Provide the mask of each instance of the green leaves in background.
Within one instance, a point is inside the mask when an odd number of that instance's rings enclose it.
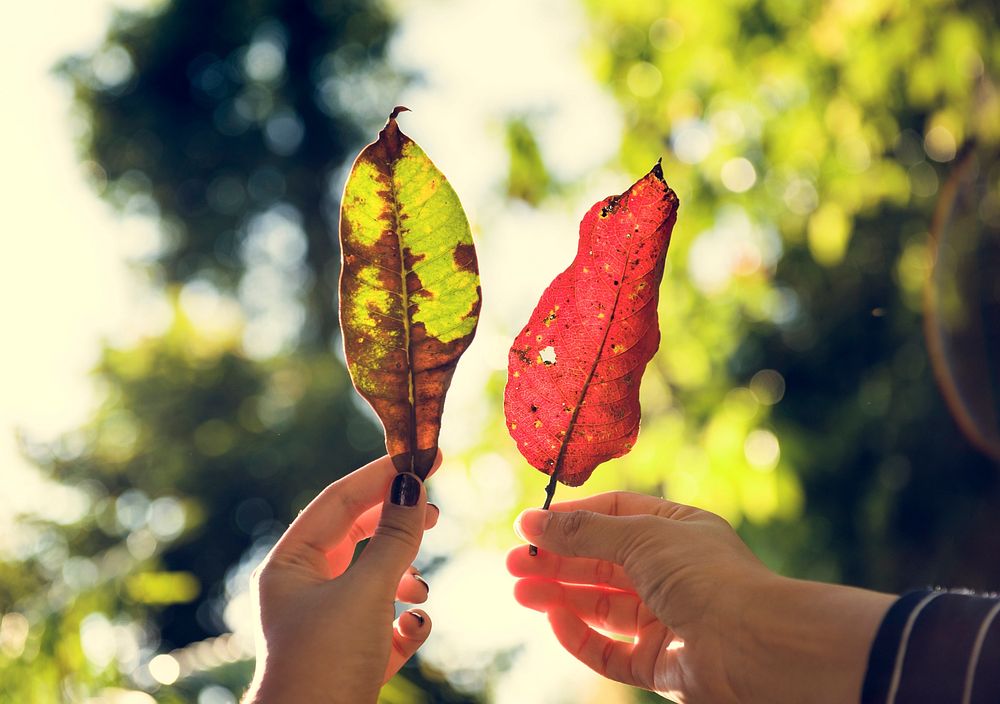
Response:
[[[365,148],[355,162],[347,182],[341,206],[340,234],[343,262],[340,288],[341,324],[349,370],[358,392],[369,402],[384,425],[388,451],[397,469],[425,476],[434,460],[446,392],[458,361],[475,334],[481,302],[478,266],[468,220],[452,187],[419,146],[397,129],[396,116],[406,108],[395,108],[376,141]]]

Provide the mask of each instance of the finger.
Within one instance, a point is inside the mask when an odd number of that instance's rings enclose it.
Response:
[[[370,538],[374,534],[380,519],[383,505],[379,504],[365,511],[352,526],[345,541],[350,543],[352,547],[363,540]],[[428,503],[424,518],[424,531],[429,530],[437,524],[440,516],[440,508],[434,504]]]
[[[404,574],[400,580],[396,592],[396,600],[399,601],[412,604],[423,603],[427,600],[430,588],[428,583],[423,577],[417,569],[411,566]]]
[[[614,640],[596,632],[568,608],[557,607],[548,612],[549,623],[557,639],[564,648],[587,666],[603,676],[631,686],[645,686],[632,675],[631,659],[634,648],[632,644]]]
[[[426,640],[430,633],[432,624],[429,616],[422,609],[412,609],[401,614],[394,624],[390,655],[385,674],[385,682],[392,678],[406,662],[419,648]]]
[[[541,548],[564,556],[594,558],[622,566],[637,537],[648,527],[643,521],[658,520],[645,516],[616,516],[584,510],[561,512],[532,509],[522,512],[515,523],[515,530],[528,542]],[[664,525],[669,525],[669,521],[663,521]]]
[[[534,556],[530,555],[528,545],[522,545],[510,551],[507,557],[507,570],[515,577],[533,577],[544,578],[566,583],[615,587],[617,589],[634,592],[635,588],[623,568],[608,561],[585,558],[566,557],[545,550]]]
[[[350,565],[355,553],[357,544],[373,535],[381,516],[382,506],[378,505],[367,510],[354,524],[347,535],[338,546],[327,554],[327,558],[330,568],[330,577],[339,576]],[[429,530],[437,524],[440,516],[440,508],[428,502],[424,520],[424,531]]]
[[[426,502],[426,495],[423,484],[414,473],[397,474],[391,484],[388,497],[384,502],[380,520],[370,541],[354,567],[376,588],[385,585],[396,585],[417,554],[422,537]]]
[[[306,545],[325,552],[334,549],[347,534],[353,524],[371,507],[381,503],[387,487],[397,472],[388,456],[383,456],[326,487],[298,516],[279,541],[276,551],[282,549],[283,545]],[[441,462],[440,450],[430,472],[435,471]]]
[[[523,579],[516,582],[514,592],[516,600],[522,605],[535,610],[548,612],[555,608],[567,608],[587,623],[603,630],[629,636],[633,636],[647,626],[657,622],[655,618],[643,605],[637,594],[610,589],[567,585],[549,580],[535,579]]]
[[[614,491],[570,501],[559,502],[551,505],[550,510],[560,512],[569,512],[582,510],[614,516],[649,515],[656,515],[667,518],[681,519],[700,512],[697,508],[644,494],[621,491]]]

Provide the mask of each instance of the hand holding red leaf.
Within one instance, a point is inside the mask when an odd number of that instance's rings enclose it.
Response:
[[[511,346],[504,403],[507,426],[522,455],[535,467],[550,476],[545,507],[550,504],[557,480],[574,487],[585,482],[600,463],[627,453],[636,441],[640,421],[639,386],[645,367],[658,348],[660,338],[657,317],[658,292],[679,201],[665,181],[659,163],[622,195],[609,197],[593,206],[582,220],[577,258],[546,289],[528,322]]]
[[[384,425],[388,452],[398,472],[413,471],[424,479],[435,458],[445,397],[458,361],[475,334],[481,301],[477,261],[469,224],[454,189],[418,145],[399,130],[395,117],[406,108],[396,108],[376,141],[361,151],[347,180],[341,206],[340,237],[343,262],[340,285],[340,318],[348,366],[357,391],[368,401]]]

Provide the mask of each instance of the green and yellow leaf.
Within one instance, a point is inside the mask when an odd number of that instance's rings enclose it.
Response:
[[[445,395],[459,359],[474,337],[481,303],[478,266],[469,223],[456,193],[440,171],[417,144],[399,130],[395,117],[406,108],[395,108],[377,139],[359,154],[348,178],[341,204],[340,237],[342,255],[340,317],[348,366],[357,391],[368,401],[384,425],[387,450],[398,471],[413,471],[425,477],[436,454]]]

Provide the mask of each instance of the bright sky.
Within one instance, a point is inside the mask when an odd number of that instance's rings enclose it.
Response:
[[[488,298],[476,344],[464,358],[450,395],[441,446],[462,447],[483,421],[480,381],[492,370],[505,368],[510,331],[529,315],[535,295],[570,258],[579,215],[591,204],[629,181],[601,169],[618,149],[622,119],[613,100],[593,81],[579,54],[585,24],[573,0],[486,2],[475,0],[444,0],[403,6],[403,20],[391,54],[399,67],[423,73],[426,80],[398,97],[411,110],[400,122],[450,177],[477,229],[483,282]],[[8,164],[3,176],[6,252],[0,259],[0,325],[7,343],[0,347],[0,478],[18,491],[1,493],[0,536],[14,511],[42,511],[55,503],[35,472],[19,457],[13,432],[20,427],[40,439],[52,438],[86,420],[96,397],[88,377],[103,338],[126,341],[141,331],[141,297],[123,262],[127,238],[140,223],[123,221],[101,202],[85,182],[74,150],[69,91],[49,71],[60,57],[95,46],[107,26],[111,3],[106,0],[38,0],[0,9],[0,36],[11,60],[0,64],[0,78],[12,97],[0,114],[0,148]],[[509,673],[495,685],[492,702],[616,700],[555,644],[542,617],[514,605],[501,553],[486,553],[461,541],[491,516],[484,506],[508,512],[515,492],[489,480],[516,471],[498,457],[484,457],[476,472],[441,472],[435,482],[438,497],[453,510],[427,551],[453,557],[436,579],[428,609],[435,615],[435,636],[425,649],[428,659],[441,668],[466,671],[471,684],[498,649],[521,648]],[[506,168],[502,120],[523,115],[531,116],[548,163],[560,178],[581,184],[575,196],[548,209],[498,208],[495,189]]]
[[[110,17],[106,0],[41,0],[30,3],[4,4],[0,12],[0,36],[8,58],[0,66],[0,77],[9,97],[0,116],[0,149],[7,165],[0,176],[6,222],[4,256],[0,258],[0,325],[6,341],[0,348],[0,473],[6,486],[19,486],[16,492],[4,492],[0,512],[0,526],[9,516],[9,509],[40,508],[42,496],[17,450],[13,432],[18,427],[40,438],[50,438],[84,420],[95,396],[86,374],[96,360],[100,337],[122,327],[125,316],[125,276],[116,244],[120,224],[83,181],[73,145],[69,92],[49,72],[60,56],[96,45]]]

